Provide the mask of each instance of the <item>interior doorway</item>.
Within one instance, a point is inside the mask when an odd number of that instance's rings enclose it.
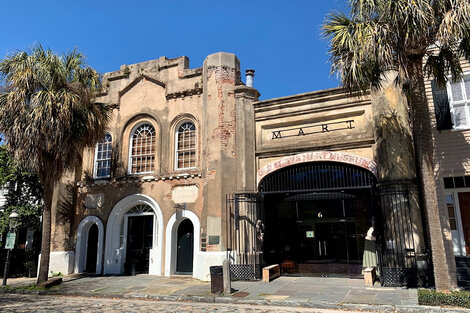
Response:
[[[124,267],[126,273],[130,274],[149,273],[149,253],[153,245],[153,231],[154,215],[141,215],[139,216],[128,216],[127,226],[128,224],[127,236],[126,259]]]
[[[99,232],[98,227],[95,223],[89,228],[88,235],[87,244],[86,257],[86,261],[85,272],[90,273],[96,273],[97,260],[98,254],[98,236]]]
[[[181,274],[193,274],[193,266],[194,244],[194,228],[192,223],[189,219],[185,219],[178,225],[177,238],[177,260],[176,273]]]

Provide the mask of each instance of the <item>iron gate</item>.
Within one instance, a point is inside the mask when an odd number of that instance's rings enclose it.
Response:
[[[416,186],[408,182],[393,182],[395,183],[379,184],[380,205],[383,223],[379,227],[381,228],[378,233],[380,236],[377,247],[378,251],[381,284],[385,286],[416,286],[417,282],[417,262],[415,244],[412,225],[411,210],[411,200],[410,194],[416,191]]]
[[[226,195],[226,229],[227,257],[231,262],[230,270],[232,280],[252,280],[259,279],[261,274],[262,252],[262,242],[264,234],[264,230],[263,219],[261,215],[262,196],[257,193],[235,193]]]

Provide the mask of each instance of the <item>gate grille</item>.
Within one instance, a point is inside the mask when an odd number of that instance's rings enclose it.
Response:
[[[413,185],[408,182],[397,182],[379,185],[379,189],[381,212],[384,223],[382,225],[381,237],[378,243],[379,256],[380,260],[381,283],[385,286],[416,286],[417,282],[417,270],[416,253],[411,214],[410,193],[416,191]]]
[[[260,195],[256,193],[236,193],[226,195],[226,227],[227,257],[231,262],[230,268],[232,280],[252,280],[260,278],[260,267],[262,255],[261,245],[263,228],[262,224]]]

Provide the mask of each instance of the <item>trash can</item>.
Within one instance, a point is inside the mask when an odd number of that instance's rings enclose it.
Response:
[[[211,293],[222,293],[223,291],[223,267],[221,266],[211,266],[210,268],[211,282]]]

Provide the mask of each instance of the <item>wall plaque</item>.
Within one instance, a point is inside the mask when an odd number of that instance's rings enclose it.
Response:
[[[174,203],[192,203],[196,201],[198,197],[198,187],[194,185],[189,185],[191,186],[179,186],[175,187],[172,191],[172,199]]]
[[[104,203],[104,194],[102,193],[98,193],[100,194],[87,194],[85,198],[84,203],[85,208],[90,209],[97,209],[102,207]]]

